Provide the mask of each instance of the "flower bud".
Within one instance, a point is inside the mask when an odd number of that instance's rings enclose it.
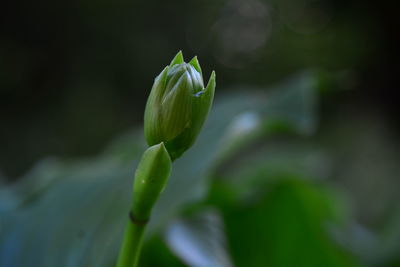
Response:
[[[196,56],[188,63],[184,62],[182,53],[180,51],[172,61],[156,78],[146,105],[144,120],[144,132],[148,145],[150,146],[164,142],[164,143],[173,161],[180,156],[194,143],[208,115],[213,100],[215,87],[215,72],[213,71],[207,86],[204,87],[202,72]]]

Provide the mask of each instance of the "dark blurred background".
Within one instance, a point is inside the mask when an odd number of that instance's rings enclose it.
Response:
[[[180,49],[187,61],[197,54],[206,82],[212,70],[217,72],[216,99],[207,122],[195,145],[174,163],[172,176],[153,212],[140,266],[242,267],[352,267],[357,266],[400,267],[400,125],[397,92],[399,88],[399,5],[397,1],[325,0],[301,0],[127,1],[123,0],[41,1],[21,0],[1,3],[0,15],[0,267],[114,266],[131,199],[132,174],[146,146],[142,131],[144,107],[154,79]]]
[[[307,69],[318,69],[346,77],[342,91],[321,100],[322,123],[339,114],[345,119],[353,114],[377,118],[397,136],[399,132],[399,107],[396,95],[398,87],[398,5],[396,1],[379,2],[373,1],[294,0],[164,1],[102,1],[85,0],[79,1],[8,1],[2,4],[0,20],[0,118],[1,122],[0,141],[0,168],[5,180],[12,182],[29,169],[37,160],[46,156],[69,157],[94,155],[116,135],[141,124],[145,102],[154,78],[178,50],[183,50],[186,59],[198,54],[206,79],[214,68],[218,77],[217,100],[226,91],[243,84],[266,87],[300,70]]]

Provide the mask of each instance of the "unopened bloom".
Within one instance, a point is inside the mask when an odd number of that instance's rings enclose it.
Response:
[[[215,72],[212,72],[210,79],[206,87],[204,87],[202,72],[196,56],[189,63],[185,63],[181,52],[179,52],[172,61],[156,78],[146,105],[144,120],[144,133],[147,141],[150,146],[164,142],[172,160],[176,159],[194,143],[207,117],[213,100],[215,88]]]

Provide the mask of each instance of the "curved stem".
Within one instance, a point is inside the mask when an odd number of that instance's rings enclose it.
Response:
[[[126,227],[123,241],[118,260],[117,267],[134,267],[138,266],[138,263],[142,245],[143,241],[144,232],[147,224],[136,222],[131,219]]]

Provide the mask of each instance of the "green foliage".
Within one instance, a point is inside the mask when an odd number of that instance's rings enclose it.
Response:
[[[324,266],[355,266],[353,258],[336,244],[332,242],[327,230],[329,224],[333,222],[334,214],[332,214],[332,201],[326,197],[325,192],[307,182],[284,176],[281,181],[275,183],[268,188],[270,192],[256,201],[252,201],[226,210],[224,218],[226,223],[228,237],[230,241],[232,255],[237,266],[272,266],[276,267],[297,266],[311,267]]]
[[[322,137],[316,134],[319,77],[317,72],[304,72],[271,89],[268,94],[250,88],[225,95],[218,100],[198,140],[185,156],[175,162],[170,181],[155,207],[141,261],[142,266],[247,266],[356,266],[362,263],[388,263],[384,252],[367,257],[356,241],[361,240],[353,231],[345,238],[348,225],[354,220],[342,206],[343,198],[332,187],[330,178],[335,169],[335,154],[325,143],[332,131]],[[95,158],[72,161],[50,160],[41,162],[16,185],[1,189],[0,267],[36,266],[41,267],[66,266],[114,266],[132,198],[131,194],[133,171],[146,147],[140,129],[119,138]],[[397,223],[388,231],[395,237]],[[387,249],[391,262],[396,262],[396,257]],[[396,247],[396,238],[392,238],[391,249]],[[378,243],[371,241],[370,245],[373,249]]]
[[[219,213],[216,209],[204,207],[203,209],[193,214],[176,219],[173,223],[169,225],[166,231],[166,242],[174,253],[190,266],[213,266],[217,267],[221,266],[232,266],[232,264],[228,253],[226,249],[226,239],[224,229],[223,221]]]

